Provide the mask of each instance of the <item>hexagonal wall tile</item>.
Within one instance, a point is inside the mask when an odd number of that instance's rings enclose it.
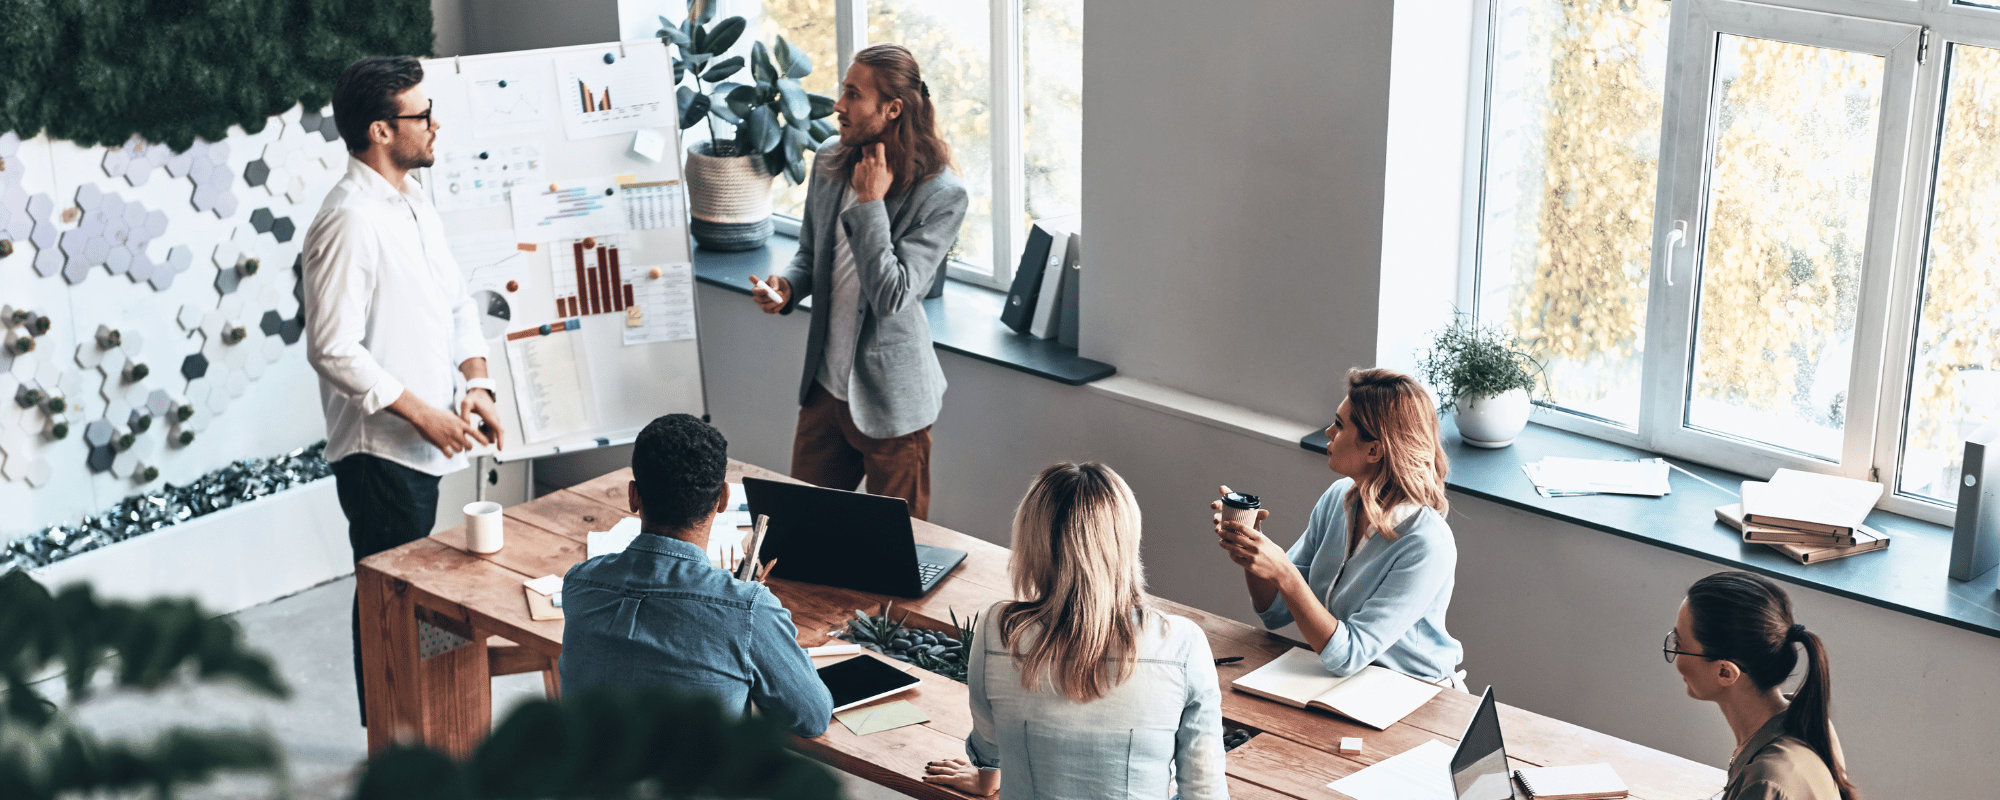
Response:
[[[180,372],[183,377],[191,381],[204,377],[209,369],[208,359],[202,353],[193,353],[184,358],[180,367]]]
[[[186,245],[177,245],[170,249],[165,260],[155,265],[148,282],[157,290],[164,291],[172,285],[175,276],[187,270],[192,263],[193,255]]]

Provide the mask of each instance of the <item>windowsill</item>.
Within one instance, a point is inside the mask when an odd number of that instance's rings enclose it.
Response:
[[[948,279],[942,297],[923,301],[934,343],[937,348],[1069,385],[1082,385],[1116,374],[1112,365],[1085,358],[1053,341],[1016,333],[999,321],[1006,293]],[[796,237],[774,234],[764,247],[744,252],[720,252],[697,248],[692,252],[697,281],[746,295],[751,294],[750,276],[763,277],[783,270],[798,249]],[[810,312],[809,301],[801,300],[798,309]]]
[[[1445,447],[1450,463],[1447,484],[1450,489],[1540,515],[1605,532],[1885,608],[2000,638],[2000,593],[1995,590],[1996,570],[1967,583],[1947,577],[1952,535],[1950,528],[1876,510],[1866,522],[1893,538],[1887,550],[1809,565],[1799,564],[1764,545],[1743,542],[1737,532],[1715,519],[1713,508],[1737,501],[1737,497],[1672,471],[1671,493],[1661,498],[1609,495],[1543,498],[1533,488],[1520,466],[1550,456],[1627,460],[1655,454],[1531,423],[1512,446],[1495,450],[1465,446],[1453,425],[1447,422]],[[1750,477],[1674,459],[1676,463],[1722,486],[1732,486]],[[1322,431],[1305,437],[1298,443],[1307,450],[1324,453],[1328,443]]]

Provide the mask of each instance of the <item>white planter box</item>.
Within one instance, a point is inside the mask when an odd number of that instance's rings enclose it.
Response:
[[[232,613],[353,573],[352,555],[346,534],[347,523],[338,503],[334,480],[329,477],[80,555],[30,572],[52,590],[77,582],[88,582],[100,598],[139,601],[162,597],[191,597],[212,613]]]

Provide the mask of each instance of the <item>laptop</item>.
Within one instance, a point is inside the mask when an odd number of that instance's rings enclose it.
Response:
[[[1516,795],[1504,747],[1493,688],[1489,686],[1484,692],[1477,711],[1466,729],[1450,762],[1451,777],[1456,800],[1512,800]]]
[[[968,555],[965,551],[916,543],[906,500],[781,481],[745,478],[743,483],[752,517],[767,516],[768,524],[756,558],[761,562],[779,561],[773,574],[784,579],[908,598],[925,596]]]

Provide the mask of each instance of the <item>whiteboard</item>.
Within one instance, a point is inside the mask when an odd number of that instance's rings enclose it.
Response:
[[[507,444],[496,458],[511,461],[630,441],[652,418],[679,411],[707,417],[702,366],[694,325],[692,268],[670,64],[663,42],[652,39],[427,60],[422,88],[432,101],[437,122],[436,163],[422,174],[473,294],[481,304]],[[575,354],[578,392],[557,392],[557,402],[575,402],[588,421],[546,412],[535,417],[544,429],[541,441],[527,442],[524,408],[543,408],[518,391],[509,342],[539,348],[543,356]],[[587,251],[551,224],[577,222],[558,214],[529,217],[544,224],[518,226],[513,191],[529,191],[553,203],[561,195],[593,201],[590,225],[637,221],[657,227],[619,230]],[[674,318],[682,339],[628,345],[625,299],[633,291],[675,295],[681,287],[677,265],[685,265],[686,318]],[[653,139],[658,161],[634,153],[635,137]],[[623,270],[638,268],[636,275],[597,271],[608,258]],[[536,375],[570,375],[564,369],[531,371]],[[651,266],[663,266],[661,279],[649,276]],[[659,324],[663,317],[651,315],[642,324]],[[664,76],[656,80],[633,80],[634,75]]]

